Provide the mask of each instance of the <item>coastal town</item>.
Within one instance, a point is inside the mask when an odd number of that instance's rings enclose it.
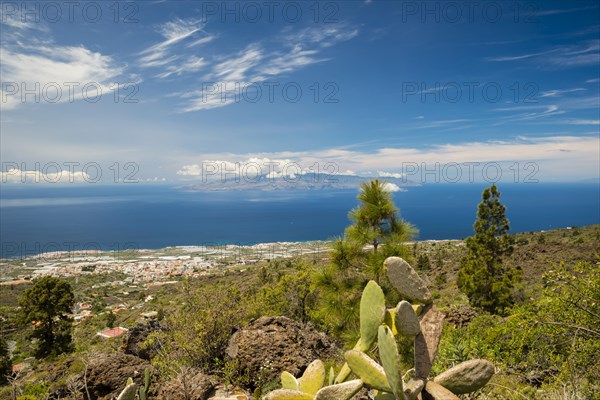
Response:
[[[1,283],[8,283],[21,280],[30,280],[47,275],[66,278],[97,274],[105,274],[120,273],[126,276],[122,282],[109,282],[105,284],[137,284],[152,285],[186,276],[196,277],[220,271],[227,268],[240,267],[277,259],[288,259],[300,256],[320,258],[328,251],[329,242],[321,241],[309,242],[280,242],[249,245],[179,246],[160,249],[140,249],[120,251],[85,250],[69,252],[65,251],[43,253],[31,256],[0,259]]]
[[[306,242],[280,242],[249,245],[223,245],[179,246],[160,249],[140,249],[121,251],[86,250],[76,251],[58,251],[18,257],[0,259],[0,296],[9,296],[15,290],[20,292],[31,285],[34,280],[46,276],[65,278],[76,284],[78,294],[71,315],[74,327],[97,316],[103,321],[113,315],[120,325],[99,327],[95,334],[99,338],[108,340],[120,337],[127,333],[131,324],[159,319],[161,315],[156,309],[156,294],[163,288],[180,283],[186,278],[196,278],[207,275],[231,272],[242,272],[249,267],[265,262],[287,260],[301,256],[306,259],[324,257],[329,249],[329,243],[324,241]],[[29,358],[13,365],[13,373],[27,370],[35,358]],[[10,341],[10,345],[15,346],[16,342]],[[95,283],[86,286],[90,280]],[[5,320],[0,315],[0,322]]]

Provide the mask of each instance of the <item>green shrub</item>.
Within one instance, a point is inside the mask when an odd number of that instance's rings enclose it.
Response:
[[[438,286],[442,286],[446,284],[447,282],[447,276],[446,272],[443,272],[435,276],[435,284]]]
[[[152,333],[145,342],[145,346],[155,346],[160,349],[159,353],[152,361],[153,365],[165,376],[173,376],[184,367],[196,367],[208,372],[218,369],[225,358],[225,350],[234,327],[242,325],[248,321],[252,305],[236,287],[221,285],[200,287],[196,291],[191,291],[186,303],[164,319],[168,330]]]
[[[28,384],[23,387],[22,391],[23,397],[29,399],[29,398],[36,399],[43,398],[48,392],[48,385],[44,382],[36,382]]]
[[[599,398],[600,366],[595,361],[600,353],[600,303],[600,264],[579,263],[572,270],[563,264],[554,267],[543,276],[545,288],[539,300],[510,308],[505,318],[483,313],[474,318],[466,328],[445,327],[434,369],[440,371],[464,359],[473,358],[488,358],[508,373],[524,377],[531,375],[542,377],[541,384],[547,392],[558,393],[562,390],[577,394],[578,398]]]
[[[304,322],[309,321],[311,310],[315,308],[316,294],[312,282],[312,270],[307,266],[299,264],[290,273],[281,276],[276,284],[263,286],[257,296],[257,301],[262,315],[283,315],[296,320]]]
[[[426,254],[420,254],[417,260],[417,264],[416,266],[417,270],[424,271],[428,270],[431,268],[431,264],[429,258]]]
[[[0,385],[7,384],[7,376],[11,373],[12,369],[12,363],[10,355],[7,344],[4,337],[0,336]]]

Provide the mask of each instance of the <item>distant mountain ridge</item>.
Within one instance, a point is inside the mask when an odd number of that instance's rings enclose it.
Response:
[[[402,191],[403,187],[418,186],[416,182],[403,178],[377,177],[369,177],[353,175],[334,174],[304,174],[291,177],[279,177],[273,178],[266,175],[251,179],[237,179],[234,177],[226,177],[223,179],[213,179],[183,186],[183,189],[197,191],[239,191],[248,190],[273,191],[316,190],[347,189],[358,189],[361,183],[375,179],[379,179],[389,184],[389,191]]]

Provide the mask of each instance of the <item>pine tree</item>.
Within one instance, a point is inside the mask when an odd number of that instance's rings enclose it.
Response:
[[[0,336],[0,385],[4,385],[4,384],[8,383],[8,378],[12,372],[12,363],[9,350],[8,345],[4,337]]]
[[[373,279],[379,282],[384,273],[383,262],[389,256],[400,256],[406,258],[411,258],[411,250],[406,246],[406,242],[414,237],[416,230],[412,225],[399,218],[399,211],[394,204],[391,193],[387,188],[385,182],[376,179],[369,182],[362,183],[360,192],[357,198],[361,204],[348,214],[353,223],[345,230],[344,246],[334,248],[334,262],[337,255],[337,250],[345,247],[351,255],[352,261],[359,264],[359,268],[368,275],[369,279]],[[369,244],[372,248],[372,252],[366,252],[362,249]]]
[[[369,182],[365,182],[361,184],[361,191],[357,198],[360,202],[360,206],[351,211],[349,215],[353,223],[346,231],[347,236],[351,239],[361,244],[371,244],[373,247],[373,253],[377,253],[379,245],[385,242],[393,241],[400,242],[405,241],[411,237],[413,230],[410,225],[398,218],[398,210],[395,206],[390,191],[386,189],[385,183],[376,179]]]
[[[358,196],[359,206],[348,213],[352,223],[345,231],[344,237],[334,240],[330,256],[331,264],[321,270],[315,277],[315,284],[319,293],[321,307],[319,312],[328,323],[331,331],[341,334],[353,334],[357,331],[359,318],[358,312],[361,293],[367,282],[372,279],[380,283],[384,291],[391,290],[386,280],[383,262],[388,256],[400,256],[407,259],[412,259],[412,249],[405,244],[415,235],[416,231],[412,225],[399,218],[398,211],[393,202],[391,192],[387,190],[386,183],[376,179],[361,185],[361,190]],[[355,337],[345,337],[349,340],[355,340]]]
[[[34,285],[25,291],[19,301],[21,308],[21,317],[24,322],[31,323],[34,327],[32,337],[39,339],[36,355],[42,357],[52,354],[60,354],[72,350],[71,321],[70,314],[74,304],[74,296],[70,284],[64,280],[55,277],[45,276],[35,281]]]
[[[521,277],[520,270],[511,268],[502,260],[513,252],[513,240],[509,233],[509,222],[505,215],[506,209],[500,202],[500,193],[495,185],[484,190],[482,194],[482,201],[478,207],[477,218],[474,225],[474,236],[467,238],[466,243],[468,254],[462,261],[458,276],[458,286],[469,298],[472,305],[493,313],[500,313],[507,307],[513,305],[512,290]]]
[[[113,328],[117,318],[116,319],[116,315],[111,311],[109,311],[106,315],[106,326],[109,328]]]

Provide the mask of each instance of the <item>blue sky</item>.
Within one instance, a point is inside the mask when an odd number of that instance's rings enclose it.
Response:
[[[600,65],[600,10],[596,1],[465,2],[375,1],[241,2],[148,1],[144,2],[81,2],[73,9],[58,1],[53,8],[41,2],[1,2],[1,151],[4,175],[17,164],[22,171],[53,170],[44,166],[68,163],[98,164],[107,177],[112,164],[136,163],[136,176],[142,180],[191,181],[199,179],[204,163],[218,161],[230,163],[254,161],[261,164],[293,162],[304,168],[334,164],[339,172],[383,176],[405,172],[406,165],[424,166],[498,162],[510,178],[512,164],[526,174],[529,163],[535,163],[536,178],[542,182],[597,180],[600,173],[599,109]],[[100,87],[102,95],[94,99],[93,94]],[[23,97],[23,88],[33,92]]]

